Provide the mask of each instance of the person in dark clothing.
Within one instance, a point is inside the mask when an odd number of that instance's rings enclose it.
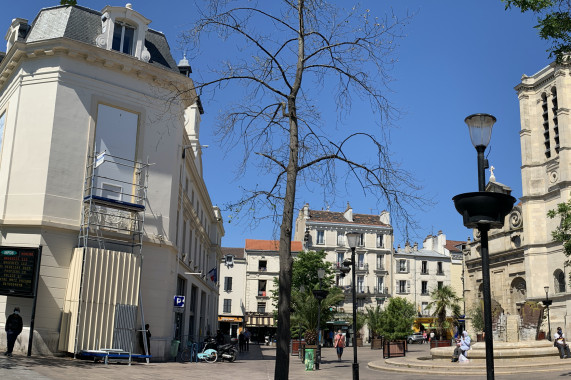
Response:
[[[217,330],[217,334],[215,338],[217,345],[223,345],[225,343],[225,339],[224,336],[220,330]]]
[[[148,355],[151,355],[150,346],[150,339],[151,337],[150,326],[149,324],[145,324],[144,335],[145,337],[141,339],[141,348],[144,355],[145,353],[145,347],[143,339],[146,339],[147,345]]]
[[[241,331],[238,337],[239,345],[239,351],[241,352],[245,351],[245,337],[243,331]]]
[[[7,335],[7,351],[3,354],[8,356],[12,356],[13,349],[18,336],[21,332],[23,328],[23,323],[22,319],[20,315],[20,308],[15,306],[14,312],[7,318],[5,326],[5,330]]]

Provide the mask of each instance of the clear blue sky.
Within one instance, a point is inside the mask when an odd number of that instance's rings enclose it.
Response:
[[[490,164],[494,166],[497,180],[511,187],[516,198],[521,197],[521,189],[519,133],[520,125],[518,99],[513,87],[518,84],[522,74],[531,75],[550,63],[546,51],[548,44],[539,39],[534,28],[536,21],[534,15],[522,14],[516,10],[506,11],[500,0],[461,1],[455,0],[400,0],[386,1],[366,0],[361,3],[374,14],[382,15],[390,4],[398,16],[408,12],[415,13],[396,53],[399,61],[393,69],[390,99],[403,113],[391,135],[391,147],[396,161],[413,174],[428,196],[432,196],[436,204],[432,208],[414,212],[421,229],[411,232],[410,242],[421,241],[427,235],[442,230],[450,240],[465,240],[472,232],[463,226],[460,215],[455,211],[451,198],[456,194],[477,190],[476,155],[463,120],[469,114],[483,112],[493,114],[498,120],[494,128],[489,156]],[[224,156],[212,134],[217,114],[231,94],[214,99],[203,98],[204,111],[201,128],[201,143],[210,146],[203,155],[205,178],[213,204],[221,206],[239,197],[239,186],[257,180],[257,173],[250,173],[244,178],[235,180],[237,153]],[[177,38],[194,20],[193,2],[186,0],[150,1],[132,0],[133,9],[152,20],[150,27],[166,34],[176,61],[183,57]],[[60,4],[58,0],[28,0],[5,2],[0,17],[0,33],[4,34],[14,17],[26,18],[31,22],[41,8]],[[274,239],[272,226],[267,224],[254,229],[233,222],[225,224],[226,234],[222,244],[229,247],[243,247],[245,238]],[[377,213],[381,211],[373,199],[364,197],[362,192],[349,189],[353,193],[338,198],[330,206],[331,211],[343,211],[348,200],[356,213]],[[200,59],[191,62],[195,76],[206,70],[213,57],[224,54],[213,45],[204,49]],[[308,201],[312,209],[326,208],[322,195],[302,188],[298,193],[298,206]],[[115,2],[96,0],[79,0],[79,4],[99,11],[106,5],[124,6],[127,1]],[[395,231],[395,246],[404,244],[405,236],[399,231]],[[365,125],[370,121],[353,115],[350,122]]]

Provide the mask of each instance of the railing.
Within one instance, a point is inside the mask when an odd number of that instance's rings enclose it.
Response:
[[[388,287],[374,287],[374,294],[389,294]]]
[[[266,297],[266,291],[258,291],[258,297]]]
[[[267,271],[267,267],[259,267],[258,271],[263,272]]]
[[[444,271],[440,270],[441,271],[437,271],[436,274],[439,275],[444,275]]]
[[[357,263],[356,268],[356,270],[366,270],[364,271],[368,270],[368,263]]]
[[[375,270],[378,271],[386,271],[386,269],[384,265],[383,264],[379,264],[377,263]]]
[[[429,273],[429,271],[427,270],[422,270],[420,274],[423,275],[428,275]]]

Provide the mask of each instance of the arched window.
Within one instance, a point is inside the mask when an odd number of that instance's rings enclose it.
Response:
[[[566,292],[566,287],[565,274],[561,269],[557,269],[554,273],[554,284],[555,292],[557,293],[561,293]]]
[[[511,284],[510,291],[512,294],[512,298],[516,303],[525,301],[526,297],[526,283],[524,279],[520,277],[515,277]]]

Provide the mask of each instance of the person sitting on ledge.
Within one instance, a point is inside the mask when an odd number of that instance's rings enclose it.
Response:
[[[458,362],[460,354],[466,357],[466,353],[470,348],[471,343],[471,339],[466,331],[463,331],[462,336],[461,338],[456,341],[456,347],[453,354],[452,362]]]
[[[554,335],[554,340],[555,340],[554,344],[559,350],[561,359],[568,358],[571,356],[570,349],[569,351],[569,346],[566,342],[565,337],[560,326],[559,328],[558,326],[557,331]]]

